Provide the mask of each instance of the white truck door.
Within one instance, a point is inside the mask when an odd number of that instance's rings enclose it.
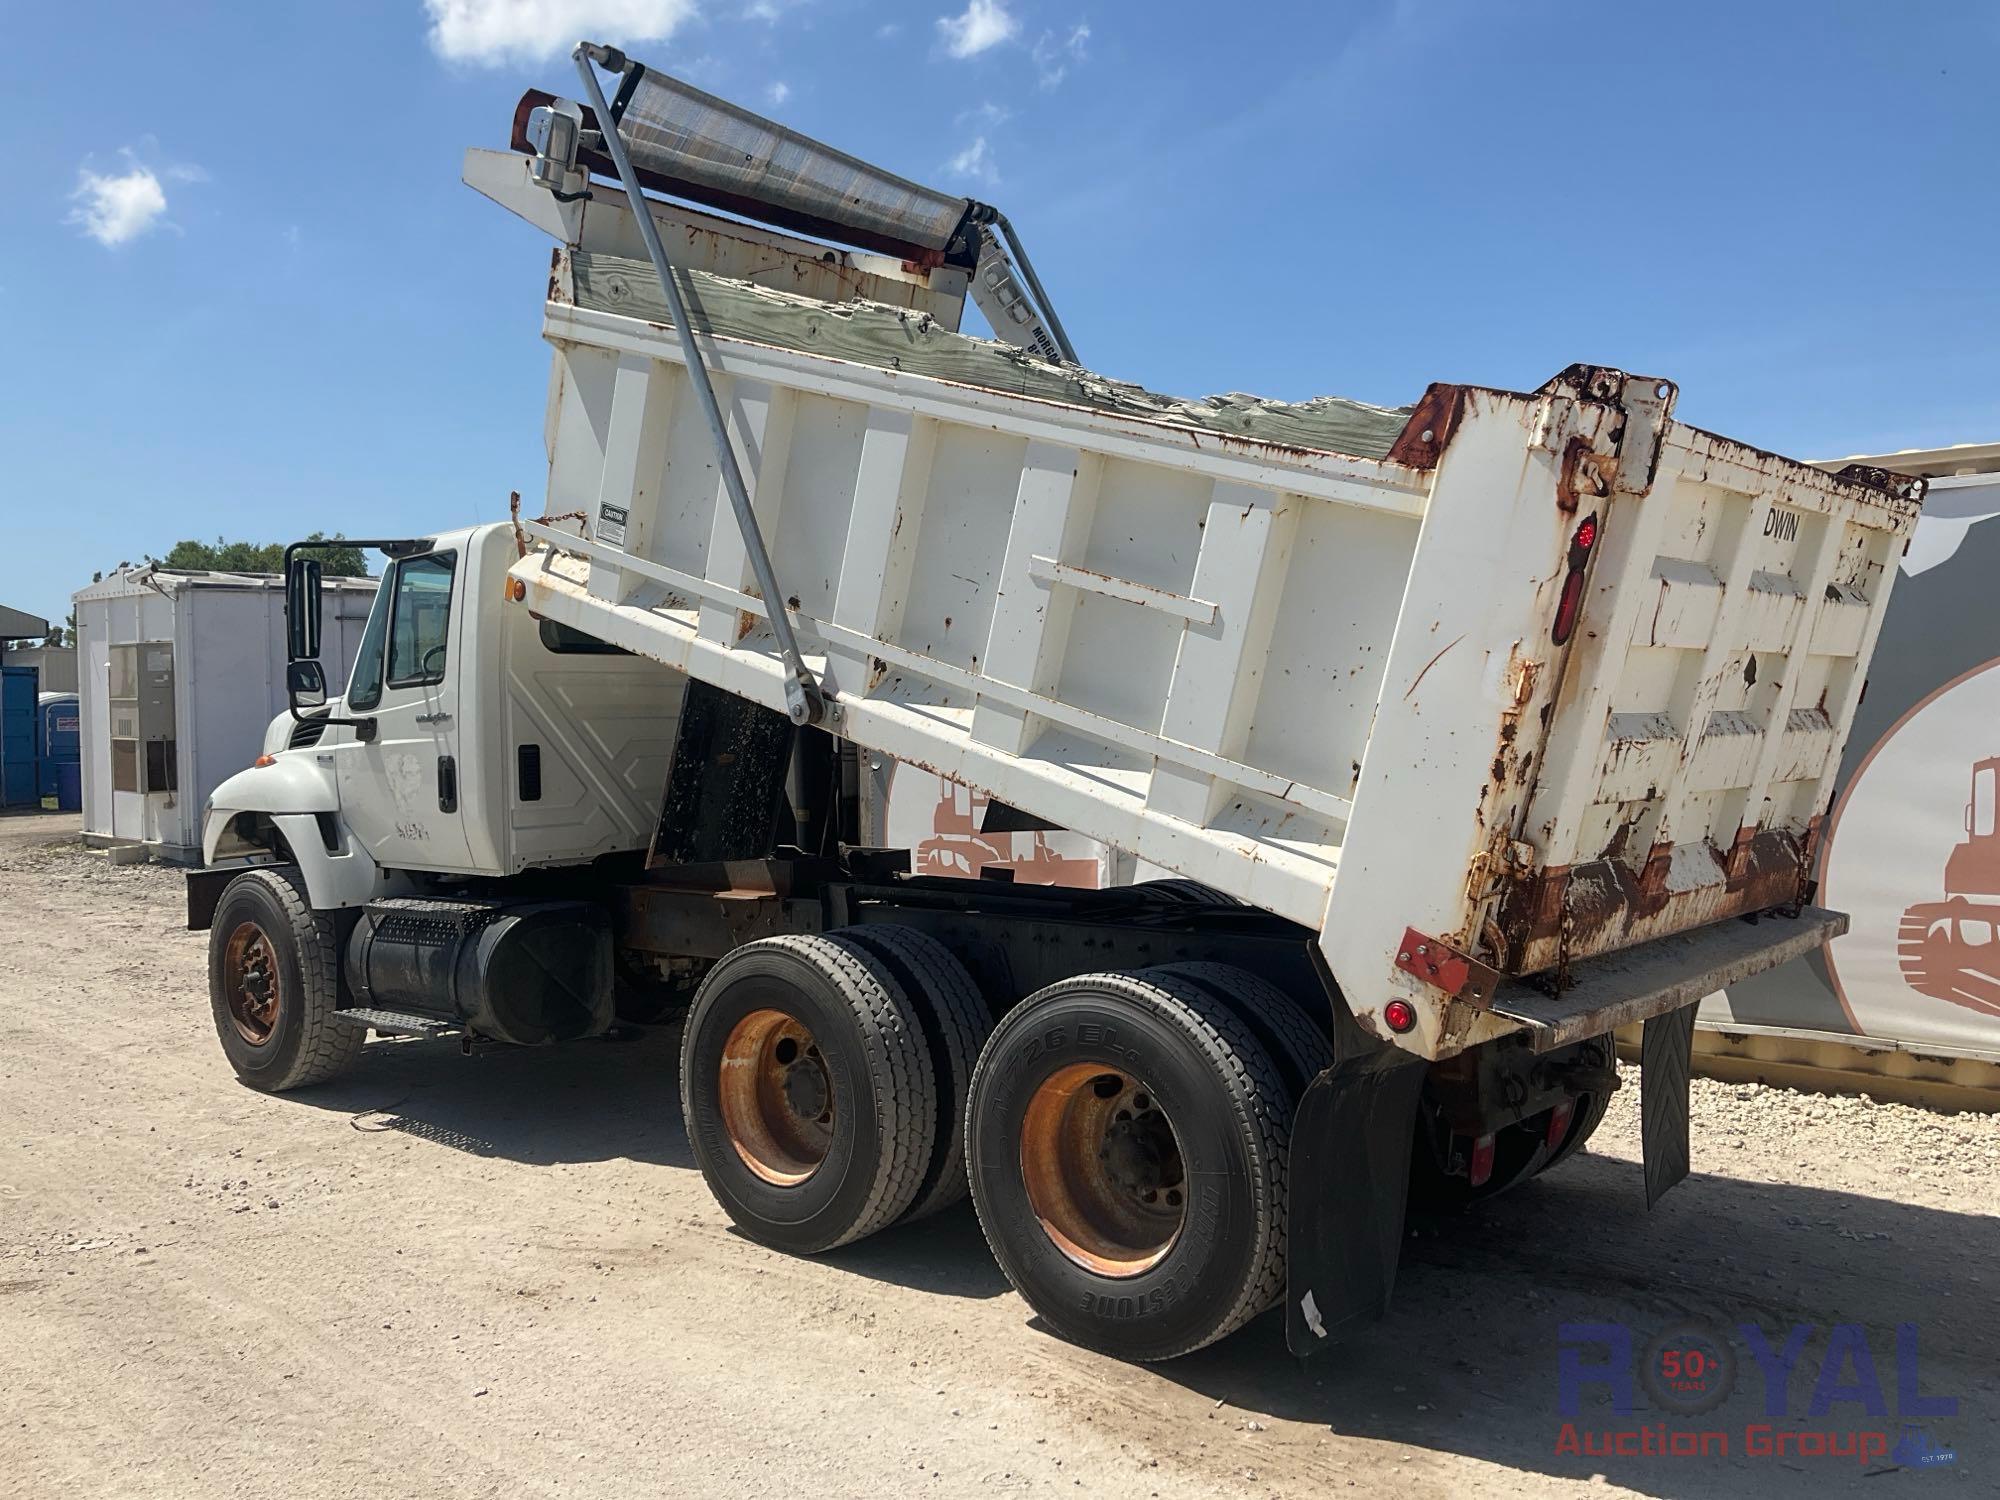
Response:
[[[471,854],[460,807],[459,680],[464,611],[463,560],[453,548],[398,560],[382,587],[383,602],[372,614],[350,680],[347,712],[376,720],[376,734],[370,743],[347,742],[338,748],[337,778],[343,821],[384,867],[450,871],[471,869]]]

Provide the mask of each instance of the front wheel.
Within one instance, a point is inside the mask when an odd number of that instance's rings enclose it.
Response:
[[[247,870],[227,885],[213,914],[209,945],[210,991],[213,1017],[225,1055],[241,1081],[266,1092],[282,1092],[329,1080],[349,1068],[365,1041],[365,1029],[337,1020],[339,947],[334,917],[312,910],[296,872],[282,867]]]
[[[1283,1291],[1290,1119],[1295,1105],[1282,1070],[1250,1026],[1210,988],[1164,969],[1140,973],[1101,973],[1064,980],[1031,996],[1003,1017],[981,1054],[968,1105],[971,1191],[990,1247],[1015,1288],[1056,1333],[1119,1358],[1146,1361],[1173,1358],[1219,1339],[1276,1302]]]

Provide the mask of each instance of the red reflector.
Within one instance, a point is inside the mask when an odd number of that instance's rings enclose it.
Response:
[[[1580,521],[1572,535],[1567,554],[1567,570],[1552,632],[1553,642],[1559,646],[1566,644],[1574,630],[1582,598],[1584,580],[1583,572],[1599,532],[1598,516],[1594,513]]]
[[[1574,1112],[1574,1100],[1569,1098],[1551,1110],[1545,1137],[1545,1145],[1552,1150],[1560,1146],[1567,1135]]]
[[[1573,570],[1566,576],[1559,602],[1552,633],[1553,643],[1559,646],[1566,644],[1573,633],[1583,594],[1584,576],[1581,570]]]
[[[261,768],[270,766],[275,764],[275,758],[268,754],[260,754],[253,763],[253,768]]]
[[[1384,1008],[1384,1018],[1393,1032],[1406,1033],[1415,1026],[1417,1017],[1414,1007],[1410,1002],[1400,999],[1388,1001]]]
[[[1474,1187],[1483,1186],[1491,1177],[1495,1156],[1495,1135],[1490,1133],[1478,1137],[1474,1142],[1468,1172],[1469,1183]]]

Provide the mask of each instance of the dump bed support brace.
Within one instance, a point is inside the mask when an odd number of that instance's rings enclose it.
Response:
[[[573,54],[586,95],[604,127],[604,143],[634,210],[633,218],[661,284],[684,353],[687,372],[708,425],[722,476],[787,674],[785,696],[788,717],[795,724],[817,723],[824,714],[824,697],[818,680],[804,662],[786,607],[787,594],[780,587],[728,434],[727,427],[695,338],[677,279],[651,214],[643,209],[644,190],[628,154],[614,114],[606,100],[594,69],[599,61],[614,69],[624,63],[621,53],[581,42]]]

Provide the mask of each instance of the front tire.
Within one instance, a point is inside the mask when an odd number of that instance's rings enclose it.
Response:
[[[990,1248],[1014,1286],[1055,1333],[1118,1358],[1149,1362],[1179,1356],[1221,1338],[1276,1302],[1283,1289],[1290,1120],[1295,1104],[1278,1064],[1233,1008],[1187,978],[1156,970],[1147,974],[1101,973],[1064,980],[1031,996],[1003,1017],[981,1055],[968,1108],[970,1187]]]
[[[239,875],[225,888],[213,914],[209,947],[211,1008],[222,1049],[240,1080],[260,1090],[277,1093],[328,1081],[350,1068],[365,1041],[365,1029],[333,1018],[339,1007],[339,943],[336,917],[312,910],[298,874],[290,868],[258,868]]]

